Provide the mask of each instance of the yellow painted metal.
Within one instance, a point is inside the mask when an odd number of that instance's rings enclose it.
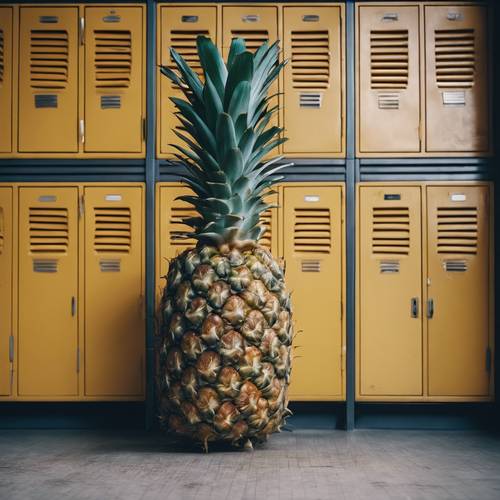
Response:
[[[453,6],[425,6],[426,101],[426,130],[427,152],[488,152],[489,146],[488,50],[487,6],[469,6],[457,4]]]
[[[359,110],[358,115],[359,152],[397,153],[417,152],[421,151],[420,136],[420,81],[419,32],[419,5],[409,6],[387,4],[375,6],[358,5],[358,54],[357,63]]]
[[[7,153],[12,151],[12,117],[13,97],[12,93],[13,73],[13,9],[10,7],[0,7],[0,56],[1,54],[0,66],[0,153]]]
[[[160,64],[164,66],[175,67],[169,52],[171,47],[175,48],[197,72],[201,77],[202,71],[196,52],[196,36],[201,35],[208,36],[217,44],[217,8],[213,6],[197,6],[162,6],[160,11],[159,26],[160,35],[158,59]],[[159,131],[158,144],[160,156],[171,156],[178,151],[170,144],[183,144],[174,132],[181,124],[174,115],[175,108],[169,98],[173,96],[182,97],[183,93],[172,85],[166,77],[158,73],[159,93]]]
[[[421,246],[421,191],[420,187],[386,186],[369,187],[361,186],[359,194],[359,285],[358,366],[358,396],[419,396],[423,394],[422,369],[423,341],[422,337]]]
[[[433,396],[485,396],[489,395],[490,377],[488,363],[490,302],[489,295],[490,258],[489,253],[489,221],[490,211],[487,186],[436,186],[427,188],[428,246],[428,298],[433,301],[433,313],[428,319],[428,359],[429,394]]]
[[[144,11],[142,7],[109,6],[105,7],[85,7],[85,136],[84,151],[89,152],[141,152],[143,148],[143,73],[145,66],[143,41]]]
[[[7,396],[11,394],[12,390],[12,376],[14,349],[14,338],[12,310],[13,268],[13,195],[11,187],[0,187],[0,299],[0,396]]]
[[[20,7],[19,79],[19,151],[32,153],[43,152],[63,153],[78,152],[79,137],[78,112],[78,7],[59,7],[46,6],[42,7]]]
[[[140,186],[130,187],[119,186],[91,187],[86,186],[84,195],[85,217],[85,396],[138,396],[144,393],[145,306],[144,295],[144,269],[143,190]]]
[[[343,328],[342,324],[343,256],[343,225],[342,188],[337,186],[326,186],[308,185],[296,186],[284,185],[283,192],[282,222],[283,226],[283,255],[285,260],[287,285],[292,294],[292,302],[296,335],[294,341],[295,348],[290,391],[290,400],[343,400]]]
[[[78,283],[78,189],[74,187],[48,187],[21,187],[19,191],[19,286],[18,337],[19,341],[18,364],[18,392],[20,396],[76,396],[78,392]]]
[[[310,153],[336,156],[342,151],[343,108],[342,103],[342,75],[343,53],[341,38],[341,6],[298,6],[283,8],[283,42],[284,58],[289,60],[284,71],[284,120],[285,134],[289,139],[283,146],[284,153],[302,155]]]

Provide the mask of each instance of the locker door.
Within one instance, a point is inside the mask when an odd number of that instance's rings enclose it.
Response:
[[[285,134],[289,139],[284,145],[284,152],[289,154],[298,153],[322,153],[326,154],[337,153],[342,150],[342,81],[341,77],[342,63],[340,16],[340,7],[284,7],[284,58],[290,60],[284,70],[284,120]]]
[[[203,72],[198,59],[196,45],[196,39],[198,35],[203,35],[211,38],[217,44],[217,7],[213,6],[209,7],[192,6],[186,7],[179,7],[163,6],[161,10],[161,46],[159,56],[159,63],[164,66],[168,66],[175,70],[175,65],[171,59],[169,51],[171,47],[181,54],[188,63],[201,77]],[[177,88],[163,75],[159,75],[160,101],[158,114],[160,118],[160,153],[172,156],[177,150],[170,144],[184,144],[176,135],[174,130],[180,128],[180,123],[174,115],[175,107],[169,98],[173,96],[183,97],[183,93]]]
[[[78,220],[77,216],[78,190],[72,187],[21,187],[19,196],[19,352],[18,356],[19,376],[19,396],[73,396],[78,394],[78,294]]]
[[[445,187],[427,187],[428,225],[428,296],[433,306],[428,311],[429,394],[433,396],[487,396],[489,388],[488,352],[489,340],[489,217],[488,188],[484,186],[443,186]]]
[[[422,395],[422,330],[421,307],[421,196],[419,187],[384,186],[380,187],[361,187],[359,211],[359,354],[359,379],[360,396],[413,396]]]
[[[425,6],[426,75],[426,98],[427,150],[434,152],[476,152],[487,151],[489,147],[488,84],[488,55],[487,8],[483,6]]]
[[[143,54],[143,7],[86,7],[85,12],[86,33],[85,50],[85,152],[141,152],[143,143],[142,91],[143,73],[145,69]]]
[[[419,43],[419,6],[409,6],[387,5],[385,6],[359,6],[359,20],[358,41],[359,45],[357,73],[359,80],[359,152],[420,152],[420,108]]]
[[[12,261],[13,253],[12,188],[8,187],[0,187],[0,301],[0,396],[10,395],[12,390],[11,383],[11,374],[13,359],[14,340],[12,326]]]
[[[78,152],[78,7],[20,7],[19,84],[19,152]]]
[[[8,7],[0,7],[0,108],[2,111],[0,114],[0,153],[12,152],[12,55],[12,8]]]
[[[284,254],[286,265],[286,279],[288,287],[292,294],[295,330],[298,334],[295,338],[295,348],[290,391],[290,400],[326,400],[341,399],[343,386],[342,381],[342,321],[341,317],[342,299],[342,200],[340,187],[295,187],[285,186],[284,191],[283,214]]]
[[[143,204],[141,187],[110,187],[85,187],[85,394],[89,396],[137,396],[143,394],[145,333],[143,269]]]

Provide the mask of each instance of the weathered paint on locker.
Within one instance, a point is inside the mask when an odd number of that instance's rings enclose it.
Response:
[[[422,303],[421,280],[422,273],[421,252],[421,191],[419,187],[386,186],[382,187],[361,186],[359,193],[359,291],[358,360],[358,396],[419,396],[423,394],[422,375]]]
[[[78,7],[54,7],[20,7],[19,83],[19,126],[18,139],[20,152],[51,152],[55,153],[68,152],[77,152],[79,141],[78,102]]]
[[[12,301],[13,277],[13,195],[11,187],[0,187],[0,396],[10,395],[12,391],[12,371],[14,359],[14,337],[12,311],[13,299]]]
[[[18,350],[18,392],[20,396],[76,396],[78,392],[78,305],[78,189],[74,187],[21,187],[19,191],[19,219]]]
[[[284,58],[289,61],[284,70],[284,120],[285,136],[290,139],[283,146],[284,153],[302,155],[313,154],[334,155],[342,152],[342,129],[343,125],[342,92],[342,79],[341,8],[338,6],[314,7],[283,7],[283,42]]]
[[[387,4],[383,6],[358,6],[358,57],[357,61],[358,91],[358,122],[359,152],[384,153],[395,153],[420,152],[420,79],[419,46],[419,7]]]
[[[13,99],[12,90],[13,62],[13,9],[10,7],[0,7],[0,111],[0,153],[7,153],[12,151],[12,113]]]
[[[86,187],[84,196],[85,218],[85,396],[135,396],[143,394],[144,368],[145,329],[143,259],[143,191],[141,187],[108,186],[104,187]]]
[[[84,151],[89,152],[141,152],[143,148],[143,70],[144,66],[143,29],[144,24],[142,7],[85,7],[85,134]]]
[[[453,6],[425,6],[426,87],[426,128],[427,152],[487,152],[489,148],[489,127],[487,6],[473,6],[455,5]]]
[[[428,303],[427,307],[428,327],[428,362],[429,395],[434,396],[487,396],[489,392],[490,364],[493,358],[492,353],[488,353],[489,341],[489,294],[490,290],[489,227],[490,210],[488,198],[488,186],[444,186],[427,188],[428,280]]]
[[[342,191],[341,187],[295,186],[285,185],[283,189],[283,254],[286,266],[286,283],[292,295],[295,334],[294,343],[295,347],[289,399],[296,400],[341,400],[343,396],[343,379],[342,374],[343,360],[342,297],[342,260],[343,252]]]
[[[160,23],[159,29],[161,38],[158,47],[158,54],[159,64],[175,68],[175,65],[170,56],[169,49],[173,48],[179,52],[201,78],[203,72],[198,60],[196,48],[196,39],[199,34],[209,37],[217,44],[217,10],[216,6],[196,6],[171,6],[162,6],[159,19]],[[159,90],[159,124],[158,151],[160,156],[172,156],[178,151],[170,144],[185,144],[175,135],[175,131],[181,124],[174,115],[175,108],[169,97],[182,97],[183,93],[178,89],[164,76],[158,73]]]

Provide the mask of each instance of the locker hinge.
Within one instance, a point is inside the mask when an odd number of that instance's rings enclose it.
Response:
[[[76,372],[79,373],[80,371],[80,349],[81,348],[77,347],[76,354]]]
[[[486,370],[489,374],[491,372],[492,358],[491,348],[489,346],[486,350],[486,357],[485,362]]]
[[[84,215],[85,208],[85,204],[84,195],[81,195],[79,199],[79,208],[78,215],[79,213],[79,218],[82,218]]]
[[[84,17],[80,17],[79,22],[79,43],[80,45],[84,45],[85,43],[85,19]]]
[[[142,139],[145,143],[146,139],[147,127],[146,118],[142,118]]]
[[[12,363],[14,362],[14,339],[13,335],[10,335],[9,338],[9,362]]]
[[[81,144],[84,144],[85,142],[85,124],[83,119],[82,118],[79,122],[79,140]]]

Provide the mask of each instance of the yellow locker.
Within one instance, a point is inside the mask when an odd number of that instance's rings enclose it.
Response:
[[[13,269],[12,265],[13,253],[13,210],[12,187],[0,187],[0,302],[0,396],[10,395],[12,391],[12,370],[14,358],[14,341],[12,319],[12,301]]]
[[[19,192],[19,285],[18,338],[19,342],[18,357],[18,391],[20,396],[36,396],[48,398],[56,396],[74,396],[78,394],[79,353],[78,348],[78,216],[78,189],[74,187],[20,187]]]
[[[290,139],[282,146],[285,154],[305,154],[309,153],[330,155],[342,152],[342,123],[343,119],[342,98],[342,70],[343,58],[341,40],[341,14],[339,6],[319,7],[284,7],[283,19],[284,25],[283,46],[285,59],[289,61],[284,70],[284,121],[285,135]]]
[[[0,7],[0,111],[0,153],[7,153],[12,151],[12,66],[12,43],[13,39],[12,28],[13,15],[11,7]]]
[[[425,6],[426,85],[426,128],[427,152],[487,152],[489,148],[489,127],[487,6],[474,6],[456,5],[454,6]]]
[[[209,37],[217,44],[217,8],[213,6],[206,7],[194,6],[179,7],[175,6],[163,6],[161,9],[159,30],[161,35],[158,57],[159,64],[175,69],[175,65],[171,59],[169,51],[171,47],[181,54],[188,63],[201,77],[203,72],[198,59],[196,47],[196,39],[199,34]],[[180,123],[174,115],[175,107],[169,98],[173,96],[182,97],[183,93],[177,88],[163,75],[158,75],[159,83],[159,133],[158,144],[160,156],[171,156],[178,151],[170,144],[184,144],[176,135],[174,130],[180,128]]]
[[[41,152],[77,152],[79,141],[78,106],[78,7],[54,7],[20,7],[19,84],[19,151],[32,153]]]
[[[422,340],[421,283],[422,270],[421,255],[421,192],[419,187],[406,187],[396,186],[370,187],[362,186],[360,190],[359,209],[359,274],[358,377],[358,396],[419,396],[423,394],[422,377]]]
[[[374,153],[420,152],[420,111],[419,36],[419,7],[387,4],[380,6],[358,6],[358,56],[357,60],[358,100],[359,104],[358,119],[359,152]]]
[[[343,396],[343,331],[342,324],[343,240],[342,187],[308,186],[288,186],[283,187],[283,255],[285,260],[287,286],[291,292],[296,334],[293,366],[290,390],[290,400],[340,400]]]
[[[144,391],[145,316],[143,263],[144,259],[143,230],[143,191],[140,186],[134,187],[111,186],[107,187],[85,187],[84,201],[85,213],[85,396],[141,396]]]
[[[490,316],[489,297],[490,256],[489,251],[489,207],[487,186],[445,186],[427,188],[428,232],[428,303],[427,307],[428,327],[428,364],[429,396],[487,396],[489,392],[491,353],[489,349]]]
[[[145,66],[143,44],[143,7],[85,7],[85,137],[84,148],[86,152],[141,152],[143,148],[143,73]]]

